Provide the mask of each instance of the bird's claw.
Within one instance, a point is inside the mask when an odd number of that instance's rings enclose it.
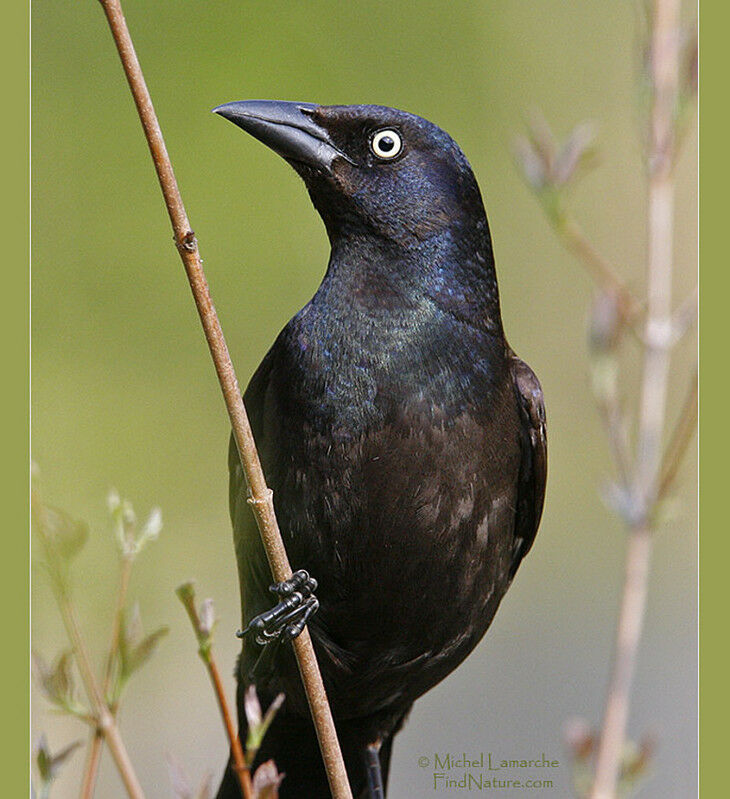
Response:
[[[253,632],[256,643],[263,646],[277,639],[282,642],[290,641],[300,635],[310,618],[319,609],[319,603],[314,593],[317,587],[317,581],[304,570],[299,570],[289,579],[270,586],[270,591],[282,599],[274,607],[254,617],[243,630],[237,633],[239,639]]]

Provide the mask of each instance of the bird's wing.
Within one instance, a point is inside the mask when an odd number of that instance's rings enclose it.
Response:
[[[512,577],[533,544],[541,518],[544,501],[547,472],[547,443],[545,410],[542,390],[539,380],[529,366],[512,353],[512,374],[519,412],[521,417],[521,459],[517,491],[515,523],[515,538],[511,571]]]
[[[266,603],[270,598],[267,587],[271,580],[271,575],[258,533],[254,516],[248,503],[248,492],[238,451],[233,435],[229,442],[229,509],[234,532],[234,541],[238,563],[244,613],[257,613],[267,608],[251,604],[252,594],[258,592],[263,597],[262,602]],[[263,430],[267,404],[266,400],[270,385],[273,357],[271,349],[252,377],[244,395],[244,402],[258,450],[265,470],[268,452]]]

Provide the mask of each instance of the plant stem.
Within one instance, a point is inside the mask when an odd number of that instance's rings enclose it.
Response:
[[[240,739],[237,733],[226,699],[220,673],[215,660],[211,656],[205,661],[214,687],[220,710],[231,746],[233,765],[244,799],[253,799],[253,789],[250,772],[245,759]]]
[[[615,799],[625,738],[634,668],[643,624],[652,545],[653,517],[658,497],[662,462],[662,439],[665,426],[672,326],[671,306],[673,254],[673,201],[672,158],[674,147],[674,114],[678,88],[679,0],[654,0],[651,33],[651,74],[653,89],[649,157],[647,288],[648,296],[644,338],[638,425],[638,442],[633,483],[634,517],[630,525],[626,559],[626,574],[619,616],[613,668],[597,755],[595,776],[590,799]]]
[[[97,780],[103,744],[103,734],[97,729],[92,732],[89,742],[88,752],[83,776],[80,794],[80,799],[91,799],[93,796]]]
[[[658,494],[660,499],[665,496],[671,487],[696,428],[698,417],[698,394],[697,373],[695,372],[692,376],[688,391],[664,456],[659,483]]]
[[[230,745],[234,771],[237,777],[244,799],[253,799],[253,787],[251,781],[250,772],[243,751],[242,745],[230,712],[219,670],[212,652],[212,630],[201,625],[201,618],[195,603],[195,595],[191,583],[186,583],[178,588],[176,592],[182,603],[188,615],[198,642],[198,652],[205,665],[211,679]]]
[[[597,757],[595,779],[590,799],[614,799],[624,744],[625,732],[629,709],[629,698],[645,611],[652,544],[652,531],[645,526],[632,531],[628,539],[625,566],[625,576],[616,636],[613,668],[604,715],[602,732]]]
[[[107,706],[95,677],[75,613],[73,606],[65,595],[59,598],[59,605],[66,630],[73,647],[82,681],[93,708],[97,726],[106,740],[130,799],[144,799],[144,793],[135,772],[116,724],[115,718]]]
[[[121,565],[118,591],[112,629],[105,668],[103,684],[103,689],[105,693],[110,689],[114,665],[116,659],[121,631],[131,573],[134,560],[134,556],[128,553],[123,553],[121,557]]]
[[[109,691],[115,658],[117,652],[123,616],[134,557],[129,554],[123,553],[121,557],[121,567],[116,606],[112,624],[112,630],[103,680],[102,692],[105,698]],[[97,729],[91,735],[80,795],[80,799],[91,799],[95,789],[104,739],[102,733]],[[116,716],[116,709],[112,707],[112,713]]]
[[[61,557],[48,533],[44,509],[39,498],[32,494],[32,512],[37,521],[36,528],[41,539],[51,574],[51,583],[68,638],[72,646],[74,655],[83,684],[94,714],[94,722],[97,729],[104,736],[130,799],[145,799],[145,795],[139,782],[113,715],[108,706],[96,678],[69,593],[62,577]]]
[[[564,244],[586,268],[589,273],[603,289],[614,293],[618,300],[619,310],[623,318],[631,325],[641,313],[642,309],[641,304],[627,287],[608,262],[589,240],[574,217],[567,212],[563,211],[560,216],[554,219],[554,227],[563,240]]]
[[[274,579],[278,582],[290,578],[292,573],[274,511],[273,494],[267,486],[237,380],[220,324],[211,299],[195,236],[190,226],[161,130],[126,23],[119,0],[100,0],[106,16],[131,90],[150,150],[173,228],[175,241],[187,275],[221,386],[250,495],[249,501],[252,507]],[[309,634],[306,630],[292,642],[321,749],[331,791],[335,799],[351,799],[351,792],[331,712]]]

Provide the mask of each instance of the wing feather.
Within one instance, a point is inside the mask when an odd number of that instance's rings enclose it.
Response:
[[[515,538],[511,574],[514,575],[522,560],[529,551],[535,539],[543,510],[547,472],[547,442],[545,409],[542,390],[539,380],[529,366],[512,353],[512,372],[515,391],[521,418],[521,444],[522,454],[518,482],[515,525]]]

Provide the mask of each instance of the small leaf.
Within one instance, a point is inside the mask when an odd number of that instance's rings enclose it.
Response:
[[[71,560],[83,547],[88,539],[89,527],[83,522],[75,520],[67,513],[51,506],[44,506],[44,519],[47,532],[52,539],[58,554],[65,561]]]
[[[120,677],[122,684],[137,670],[148,661],[162,637],[168,632],[168,627],[162,627],[144,637],[138,606],[136,602],[129,615],[123,619],[121,634],[119,640]]]
[[[44,733],[39,739],[36,750],[36,763],[42,782],[46,785],[50,784],[57,775],[65,762],[78,747],[81,746],[81,741],[75,741],[54,755],[50,751]]]
[[[138,669],[146,663],[152,655],[159,642],[170,630],[166,625],[147,635],[142,641],[132,652],[128,662],[130,667],[130,673]]]
[[[38,742],[36,749],[36,763],[41,780],[45,783],[49,783],[52,779],[52,771],[51,766],[52,758],[44,732]]]
[[[146,544],[157,539],[162,528],[162,514],[160,508],[153,508],[148,517],[136,542],[136,550],[138,554],[146,545]]]
[[[261,709],[254,685],[250,685],[246,692],[244,700],[244,709],[248,725],[248,729],[246,741],[246,756],[248,763],[252,764],[261,745],[267,731],[286,698],[282,692],[276,697],[262,717]]]
[[[126,528],[131,528],[136,525],[137,519],[132,503],[127,500],[123,500],[121,507],[122,520]]]
[[[244,698],[244,710],[249,729],[256,728],[261,724],[262,718],[262,711],[256,690],[255,685],[252,684],[247,687]]]
[[[692,28],[684,32],[680,58],[680,87],[684,96],[695,98],[698,88],[698,37],[696,28]]]
[[[595,352],[603,352],[615,350],[620,340],[624,325],[624,318],[621,312],[621,302],[617,292],[609,289],[607,290],[599,290],[595,295],[590,314],[589,339],[589,348]]]
[[[528,125],[527,136],[536,155],[542,163],[547,175],[552,175],[555,160],[558,147],[556,139],[550,127],[542,113],[536,110],[532,112]]]
[[[48,691],[47,687],[50,683],[51,670],[49,666],[41,655],[35,652],[32,655],[33,664],[35,672],[36,681],[43,692],[48,696]]]
[[[621,778],[625,780],[634,781],[645,775],[649,768],[656,746],[656,742],[652,736],[646,736],[638,746],[632,742],[627,743],[622,763]]]
[[[118,491],[114,488],[109,490],[107,497],[107,506],[109,514],[113,516],[121,509],[121,499]]]
[[[253,776],[252,784],[255,799],[278,799],[278,788],[285,776],[280,774],[273,760],[268,760],[260,765]]]
[[[178,586],[175,592],[182,603],[187,608],[192,604],[194,607],[195,595],[194,581],[189,581]]]
[[[628,526],[635,526],[640,523],[642,516],[642,503],[628,487],[619,484],[613,481],[609,481],[602,486],[600,494],[602,499],[607,507],[621,517]]]
[[[135,602],[131,609],[124,619],[123,637],[128,650],[130,650],[140,642],[143,636],[143,630],[140,613],[139,603]]]
[[[283,704],[285,699],[285,693],[279,693],[272,702],[265,714],[263,718],[261,736],[263,737]]]
[[[515,139],[513,146],[513,151],[516,162],[521,168],[523,176],[528,184],[537,191],[542,190],[546,184],[547,180],[547,174],[545,165],[529,139],[523,135]]]
[[[190,780],[181,763],[172,754],[167,754],[168,767],[168,771],[174,794],[177,799],[211,799],[212,794],[211,785],[211,777],[208,773],[204,777],[199,788],[195,792],[191,786]]]
[[[69,710],[76,707],[73,678],[71,670],[72,654],[69,650],[60,654],[52,666],[49,666],[39,654],[33,653],[33,659],[36,677],[39,687],[49,701],[64,709]]]
[[[73,679],[71,673],[71,652],[68,651],[61,654],[56,663],[52,677],[53,686],[57,695],[65,699],[72,699],[73,689]]]
[[[212,799],[213,794],[212,787],[212,777],[210,774],[206,774],[203,779],[199,788],[195,795],[195,799]]]
[[[81,747],[82,743],[80,740],[72,743],[53,756],[52,765],[54,772],[54,776],[57,774],[59,769],[77,748]]]
[[[561,147],[541,114],[535,113],[527,125],[526,135],[518,137],[514,143],[514,157],[527,183],[539,195],[546,193],[548,202],[547,210],[554,214],[560,205],[558,197],[552,196],[564,188],[581,173],[594,163],[596,154],[593,144],[595,138],[593,125],[589,123],[578,124]]]
[[[193,794],[188,776],[179,760],[171,754],[167,755],[169,777],[176,799],[192,799]]]
[[[564,145],[556,155],[552,175],[554,185],[562,187],[568,183],[582,171],[586,170],[595,162],[596,152],[594,145],[595,134],[594,127],[591,123],[581,123],[574,128]]]
[[[216,622],[215,611],[213,600],[208,598],[201,603],[199,611],[199,628],[201,633],[207,636],[211,635]]]
[[[581,761],[585,761],[594,753],[597,741],[595,734],[586,720],[582,718],[571,718],[566,722],[564,730],[564,737],[574,759]]]
[[[198,653],[204,661],[209,662],[212,644],[212,630],[215,624],[214,607],[211,599],[205,599],[198,610],[195,601],[196,594],[193,581],[189,581],[176,588],[176,594],[182,603],[191,621],[198,644]]]
[[[127,557],[134,557],[138,550],[137,543],[135,539],[136,515],[132,504],[127,500],[121,499],[117,491],[112,488],[107,497],[107,505],[111,518],[113,528],[121,553]]]

